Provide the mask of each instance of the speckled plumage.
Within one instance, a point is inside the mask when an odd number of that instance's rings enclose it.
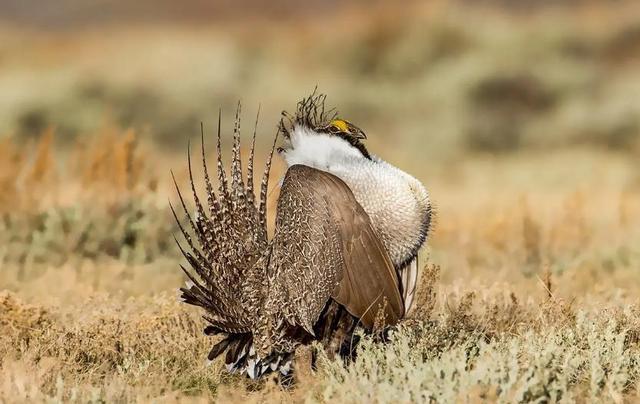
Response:
[[[189,171],[196,215],[191,216],[179,189],[178,195],[190,228],[184,228],[174,212],[190,251],[180,247],[192,270],[182,267],[191,282],[181,290],[183,301],[205,308],[208,335],[222,335],[223,339],[215,344],[208,356],[210,360],[226,352],[225,362],[230,371],[245,372],[251,377],[258,377],[267,372],[278,370],[283,374],[291,372],[293,353],[298,345],[318,340],[334,352],[342,351],[344,341],[359,323],[367,330],[373,327],[376,315],[381,313],[389,326],[401,319],[409,302],[407,286],[417,271],[405,272],[425,239],[430,217],[429,198],[420,183],[403,172],[370,155],[359,140],[364,134],[343,133],[327,124],[333,113],[324,111],[324,96],[313,95],[299,103],[296,115],[281,123],[279,130],[286,142],[280,151],[289,164],[278,202],[275,233],[271,240],[267,239],[266,216],[268,178],[277,136],[262,177],[259,197],[255,196],[253,182],[254,131],[245,184],[240,156],[240,106],[236,114],[230,176],[225,170],[220,149],[220,123],[218,127],[217,152],[217,193],[213,188],[204,156],[204,145],[202,155],[208,209],[200,202],[191,174],[191,158],[189,154]],[[340,126],[358,129],[349,123]]]

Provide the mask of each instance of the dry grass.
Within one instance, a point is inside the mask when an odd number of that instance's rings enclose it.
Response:
[[[269,379],[256,384],[223,373],[219,362],[207,367],[203,359],[212,341],[201,335],[202,321],[196,311],[176,303],[173,290],[183,281],[177,268],[178,252],[170,243],[173,228],[165,200],[171,193],[167,174],[148,167],[182,167],[181,160],[152,151],[137,154],[133,134],[108,132],[69,152],[55,149],[49,132],[36,146],[4,143],[0,152],[13,158],[13,173],[4,180],[2,268],[0,282],[6,290],[0,296],[0,399],[7,401],[195,401],[222,398],[235,401],[407,401],[447,401],[624,400],[636,397],[638,386],[636,364],[640,359],[640,313],[635,306],[640,285],[636,272],[640,261],[639,241],[640,193],[633,183],[638,168],[621,155],[563,152],[554,157],[530,155],[496,160],[476,157],[458,165],[455,173],[446,167],[432,166],[426,181],[438,202],[438,222],[429,247],[422,255],[425,262],[417,306],[410,318],[393,333],[392,343],[381,345],[365,338],[356,361],[347,365],[322,357],[316,374],[303,377],[296,388],[286,391]],[[579,179],[584,163],[601,175]],[[519,179],[536,167],[536,178],[523,185]],[[20,180],[29,185],[27,195],[17,192]],[[65,160],[74,170],[56,165]],[[184,171],[177,169],[178,179],[185,180]]]

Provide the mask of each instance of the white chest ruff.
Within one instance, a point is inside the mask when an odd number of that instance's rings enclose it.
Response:
[[[426,232],[425,223],[425,215],[429,205],[428,194],[422,185],[414,178],[385,162],[379,161],[374,163],[353,167],[335,167],[331,172],[347,183],[355,197],[368,214],[376,231],[387,249],[395,265],[399,266],[413,258],[424,241]]]

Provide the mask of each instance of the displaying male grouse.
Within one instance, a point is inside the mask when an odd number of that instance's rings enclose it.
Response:
[[[190,228],[183,226],[172,208],[189,249],[180,248],[192,269],[182,268],[190,280],[180,296],[187,303],[203,307],[208,324],[204,333],[223,337],[208,354],[210,361],[225,352],[228,371],[248,374],[252,379],[274,370],[286,375],[291,372],[293,355],[297,347],[318,340],[330,351],[337,352],[349,341],[357,326],[371,331],[377,318],[384,318],[385,325],[392,325],[405,316],[412,304],[418,275],[417,255],[428,234],[432,212],[428,194],[422,184],[410,175],[369,153],[362,142],[366,137],[362,130],[325,109],[325,96],[315,93],[299,102],[295,116],[284,114],[263,174],[258,196],[253,182],[255,138],[254,132],[244,181],[240,150],[240,107],[236,113],[230,174],[225,171],[221,155],[219,117],[217,145],[217,190],[213,187],[202,149],[206,203],[199,199],[194,185],[189,155],[189,171],[196,212],[191,216],[179,189],[178,194]],[[267,229],[267,193],[271,163],[279,134],[285,139],[278,151],[288,165],[277,202],[276,223],[273,237],[269,240]]]

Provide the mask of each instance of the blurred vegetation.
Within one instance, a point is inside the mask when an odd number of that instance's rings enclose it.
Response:
[[[88,30],[81,36],[32,32],[21,41],[29,45],[26,53],[0,65],[0,82],[4,87],[3,105],[12,107],[0,109],[0,132],[30,138],[53,125],[62,140],[97,130],[105,121],[121,127],[138,129],[159,144],[171,147],[184,144],[184,138],[197,134],[199,121],[212,122],[218,108],[231,109],[239,97],[252,108],[262,103],[265,128],[273,128],[280,110],[293,108],[294,102],[317,85],[331,96],[329,100],[344,115],[363,125],[371,135],[392,142],[402,138],[431,156],[448,156],[468,151],[506,152],[527,149],[553,149],[583,145],[621,151],[638,150],[640,108],[636,100],[640,85],[640,21],[634,7],[621,5],[618,13],[598,14],[599,8],[537,13],[504,15],[479,7],[471,14],[445,1],[441,7],[414,4],[405,8],[377,6],[364,13],[339,7],[329,18],[302,17],[276,27],[261,19],[245,25],[224,25],[220,28],[190,28],[178,25],[159,28],[106,28],[110,35],[98,35]],[[1,53],[26,52],[9,34]],[[589,12],[603,19],[599,23],[588,18]]]

